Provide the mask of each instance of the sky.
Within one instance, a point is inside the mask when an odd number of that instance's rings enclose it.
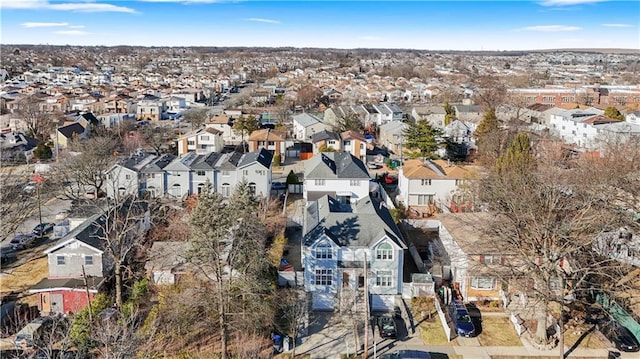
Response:
[[[0,44],[183,46],[253,47],[380,48],[435,50],[528,50],[570,48],[611,48],[640,49],[640,0],[617,1],[597,0],[443,1],[291,1],[215,0],[150,0],[130,1],[104,0],[0,0]]]

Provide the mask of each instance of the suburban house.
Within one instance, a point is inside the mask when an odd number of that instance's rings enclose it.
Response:
[[[411,115],[416,122],[423,120],[426,120],[430,124],[435,127],[441,129],[445,127],[445,120],[446,112],[443,106],[430,105],[432,106],[426,106],[414,107],[411,112]]]
[[[313,134],[321,132],[325,130],[329,130],[330,126],[324,123],[323,120],[316,116],[307,113],[304,113],[293,116],[293,138],[304,141],[310,139]]]
[[[455,104],[453,106],[455,110],[455,117],[460,120],[466,122],[478,123],[482,120],[483,114],[480,106],[476,105]]]
[[[159,121],[163,119],[163,115],[167,109],[165,101],[161,99],[156,96],[150,95],[145,95],[144,98],[138,101],[136,107],[136,115],[137,119],[142,120],[155,121]]]
[[[157,155],[141,152],[133,155],[118,164],[113,165],[110,169],[106,171],[106,190],[108,198],[112,198],[121,197],[127,195],[138,195],[146,190],[146,182],[141,170],[156,159]]]
[[[224,147],[224,141],[223,134],[221,131],[214,128],[205,128],[203,129],[199,129],[183,136],[176,140],[177,146],[178,156],[182,156],[188,152],[194,151],[200,154],[215,152],[220,152]]]
[[[148,260],[145,264],[145,269],[152,283],[156,285],[172,285],[178,283],[182,275],[185,274],[188,266],[187,259],[187,254],[191,247],[191,243],[187,241],[168,241],[164,242],[154,242],[148,254]]]
[[[113,264],[104,250],[107,221],[114,221],[113,211],[126,212],[131,214],[132,228],[136,231],[147,231],[150,227],[150,216],[146,203],[139,203],[125,202],[118,208],[113,208],[106,212],[96,214],[82,221],[74,222],[75,227],[69,227],[70,231],[44,252],[47,256],[49,275],[31,288],[29,292],[36,295],[39,309],[43,314],[66,313],[76,313],[84,308],[95,296],[101,288],[105,279],[111,275]]]
[[[341,150],[350,154],[364,162],[366,162],[367,142],[363,135],[354,131],[345,131],[340,134],[341,140]]]
[[[269,151],[273,155],[279,155],[282,161],[286,152],[286,142],[284,137],[276,131],[269,129],[260,129],[252,132],[248,139],[249,149],[250,152],[256,152],[263,148]]]
[[[451,123],[444,127],[442,134],[443,137],[449,140],[447,150],[446,148],[447,155],[451,158],[465,159],[471,152],[471,150],[476,148],[475,139],[472,137],[476,127],[475,124],[454,119]]]
[[[223,115],[218,115],[208,118],[205,123],[205,127],[214,129],[220,131],[225,144],[236,145],[240,143],[242,135],[236,134],[233,129],[233,125],[234,119],[230,115],[222,114]]]
[[[146,183],[145,188],[145,193],[152,197],[159,197],[167,193],[167,179],[168,175],[164,168],[176,158],[176,157],[170,154],[164,154],[157,157],[144,167],[143,167],[141,172]]]
[[[324,152],[309,159],[304,162],[304,189],[303,196],[305,200],[312,201],[328,193],[337,200],[344,203],[355,203],[369,196],[370,190],[370,176],[366,167],[362,161],[349,153],[343,152]]]
[[[38,145],[39,141],[20,132],[0,133],[0,161],[7,162],[18,161],[24,164],[25,158],[31,158],[33,149]]]
[[[395,154],[401,154],[402,150],[402,146],[404,141],[404,130],[408,127],[406,123],[399,121],[395,121],[384,124],[379,127],[379,133],[378,144],[386,148]]]
[[[393,311],[395,304],[395,296],[402,293],[404,254],[407,246],[387,207],[383,204],[367,196],[362,198],[356,203],[344,202],[326,194],[313,201],[309,201],[305,209],[301,257],[302,265],[304,269],[304,288],[312,297],[312,309],[317,310],[331,310],[354,305],[356,301],[363,303],[362,299],[365,286],[370,296],[371,309],[375,311]]]
[[[71,142],[76,139],[83,139],[87,137],[90,132],[89,128],[85,128],[79,123],[72,123],[58,128],[56,134],[56,139],[57,145],[59,150],[63,150],[67,148]]]
[[[398,187],[399,193],[397,200],[405,206],[411,213],[422,216],[445,211],[458,211],[457,206],[470,206],[463,190],[459,191],[460,185],[469,180],[472,174],[469,170],[442,160],[428,160],[424,161],[415,159],[405,161],[398,169]]]
[[[564,110],[560,109],[556,109],[550,114],[549,123],[551,133],[556,135],[569,144],[574,144],[582,148],[592,149],[595,148],[595,140],[598,134],[597,125],[619,122],[619,120],[611,119],[603,116],[604,111],[595,108]]]
[[[323,150],[341,151],[341,139],[339,134],[328,130],[324,130],[320,132],[315,133],[311,136],[310,141],[313,146],[313,151],[314,155],[319,153]]]

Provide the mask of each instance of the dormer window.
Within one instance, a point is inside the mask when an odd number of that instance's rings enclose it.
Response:
[[[332,248],[328,243],[321,243],[316,246],[315,251],[315,258],[318,259],[332,259],[333,255]]]
[[[382,243],[377,247],[376,252],[376,259],[381,260],[392,260],[393,258],[393,247],[388,243]]]

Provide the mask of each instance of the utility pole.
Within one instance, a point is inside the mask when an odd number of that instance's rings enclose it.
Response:
[[[85,267],[86,266],[82,265],[82,273],[85,287],[86,291],[86,295],[88,303],[89,309],[89,318],[90,324],[93,320],[92,319],[92,310],[91,301],[88,283],[87,278],[85,271]]]
[[[367,359],[368,353],[368,342],[369,320],[369,292],[368,287],[369,285],[367,271],[368,273],[367,262],[367,255],[365,251],[364,256],[364,275],[365,297],[365,325],[364,342],[364,346],[363,359]]]

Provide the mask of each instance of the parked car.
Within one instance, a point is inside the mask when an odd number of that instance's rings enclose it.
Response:
[[[14,342],[17,348],[28,349],[32,348],[38,344],[42,339],[43,334],[45,333],[48,327],[50,327],[53,322],[53,317],[41,317],[37,318],[28,324],[23,328],[17,334]]]
[[[282,182],[273,182],[271,186],[271,189],[274,190],[286,190],[287,188],[287,187],[286,183]]]
[[[614,346],[618,349],[622,351],[629,352],[636,352],[640,351],[640,344],[638,340],[632,332],[627,328],[623,326],[616,322],[612,322],[602,327],[601,331],[607,339],[611,341]]]
[[[0,251],[0,264],[5,265],[13,262],[18,259],[16,254],[11,247],[3,247]]]
[[[37,183],[35,182],[29,182],[23,187],[23,191],[28,193],[32,193],[35,189],[37,185]]]
[[[384,354],[379,358],[384,359],[430,359],[431,357],[429,353],[424,351],[414,350],[399,350],[398,352]]]
[[[37,225],[36,225],[32,231],[33,235],[40,237],[52,233],[55,225],[54,223],[41,223]]]
[[[55,217],[56,220],[63,220],[67,218],[69,214],[69,211],[65,210],[58,212]]]
[[[32,234],[20,234],[16,236],[10,241],[11,248],[14,250],[20,250],[25,249],[35,244],[35,240],[36,240],[35,236]]]
[[[388,174],[384,176],[384,182],[389,185],[393,184],[397,184],[398,180],[398,179],[396,175],[392,175]]]
[[[377,321],[380,337],[385,338],[397,338],[397,331],[394,318],[390,316],[380,316]]]
[[[449,310],[453,324],[458,335],[466,337],[472,337],[475,333],[475,328],[471,320],[471,318],[463,302],[458,301],[454,301],[449,305]]]

